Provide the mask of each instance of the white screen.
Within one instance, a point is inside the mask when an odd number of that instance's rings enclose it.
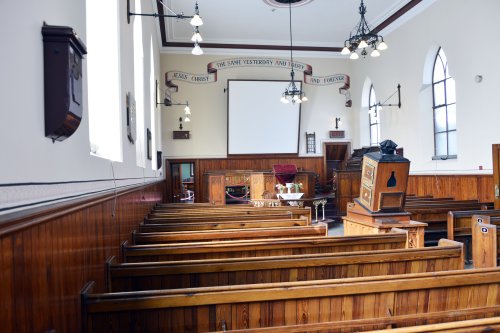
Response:
[[[282,81],[250,81],[228,80],[228,154],[298,154],[298,148],[300,124],[300,104],[294,103],[283,104],[280,100],[282,94],[290,82]],[[297,87],[301,89],[301,82],[296,82]]]

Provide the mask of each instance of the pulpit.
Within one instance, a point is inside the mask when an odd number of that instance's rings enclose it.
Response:
[[[394,227],[405,229],[409,232],[408,247],[424,247],[424,229],[428,224],[411,220],[409,212],[403,210],[408,177],[410,161],[402,156],[393,154],[397,145],[392,140],[387,140],[381,143],[381,152],[366,153],[363,158],[360,191],[360,196],[347,206],[347,216],[343,217],[344,227],[344,236],[353,235],[387,233]]]

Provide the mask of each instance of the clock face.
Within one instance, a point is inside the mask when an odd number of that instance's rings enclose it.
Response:
[[[127,134],[128,138],[131,143],[134,143],[136,139],[136,110],[135,101],[133,97],[132,93],[128,92],[126,98],[127,122]]]

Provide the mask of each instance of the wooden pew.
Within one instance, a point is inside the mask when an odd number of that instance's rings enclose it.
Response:
[[[306,332],[328,333],[340,331],[341,332],[349,332],[351,328],[355,328],[355,332],[359,332],[363,325],[373,325],[376,323],[381,326],[385,324],[389,327],[396,327],[386,329],[365,331],[361,330],[367,333],[428,333],[432,332],[449,333],[476,333],[497,332],[500,327],[500,306],[488,306],[486,307],[427,313],[415,315],[372,319],[368,319],[352,321],[351,325],[344,327],[344,330],[339,330],[339,322],[311,323],[304,324],[262,328],[256,328],[218,331],[218,333],[226,332],[241,333],[281,333]],[[433,323],[423,325],[413,326],[409,326],[397,328],[399,326],[403,326],[407,320],[414,320],[421,323]],[[462,320],[462,318],[481,318],[477,319]],[[342,321],[341,325],[348,325],[347,321]],[[497,316],[495,317],[486,317],[488,316]]]
[[[185,332],[221,331],[239,329],[296,325],[306,325],[312,323],[329,322],[331,332],[339,332],[348,328],[364,331],[387,328],[388,325],[411,326],[421,324],[426,316],[437,322],[446,322],[456,311],[463,311],[459,316],[474,314],[480,316],[490,315],[494,316],[500,314],[500,268],[495,268],[369,277],[262,284],[113,293],[92,293],[92,284],[87,285],[82,294],[84,332]]]
[[[385,234],[342,237],[305,237],[272,239],[227,241],[146,245],[129,245],[127,241],[122,244],[122,262],[164,261],[232,258],[244,257],[271,256],[304,254],[367,251],[387,249],[399,249],[407,247],[407,233],[400,230]]]
[[[495,267],[497,266],[500,250],[498,247],[500,232],[497,231],[500,226],[500,217],[492,217],[484,215],[473,215],[471,219],[472,231],[472,255],[474,268],[480,268]]]
[[[286,256],[275,256],[244,258],[216,259],[165,262],[133,263],[118,263],[115,257],[110,258],[106,265],[107,270],[108,292],[203,287],[226,285],[283,282],[332,279],[365,276],[386,275],[464,269],[463,248],[463,243],[442,239],[437,247],[386,250],[325,254],[313,254]]]
[[[270,227],[238,229],[212,230],[201,230],[196,232],[188,231],[166,232],[159,232],[143,233],[135,231],[132,234],[133,244],[139,244],[175,243],[180,242],[199,242],[210,241],[214,242],[224,240],[234,240],[272,238],[310,237],[316,236],[321,237],[327,236],[328,232],[328,228],[326,224],[320,222],[313,225],[304,226],[282,227]]]
[[[154,213],[150,213],[144,223],[164,223],[168,221],[173,222],[181,222],[188,221],[195,222],[219,220],[224,220],[233,219],[236,217],[239,219],[251,219],[300,218],[305,217],[311,222],[311,211],[310,207],[299,208],[293,207],[285,207],[282,209],[278,209],[279,207],[274,208],[253,208],[246,210],[219,210],[215,211],[207,210],[190,210],[186,212]]]
[[[500,317],[490,317],[478,319],[462,320],[444,323],[434,324],[415,326],[393,329],[370,331],[370,333],[426,333],[430,332],[451,333],[475,333],[496,332],[500,332]],[[463,315],[469,312],[459,312],[458,315]]]
[[[201,214],[220,214],[224,213],[231,214],[245,214],[249,215],[254,214],[271,213],[275,213],[285,211],[299,212],[304,211],[311,211],[310,207],[281,206],[273,207],[252,207],[247,206],[241,207],[238,204],[237,206],[221,207],[216,206],[210,207],[190,208],[192,209],[177,208],[165,210],[161,210],[153,209],[150,214],[155,215],[164,215],[166,216],[174,214],[192,215]]]
[[[229,221],[233,221],[236,219],[239,221],[256,221],[270,219],[276,220],[278,219],[283,220],[298,219],[293,217],[291,213],[285,212],[278,213],[270,214],[255,215],[251,215],[225,214],[221,215],[199,216],[185,216],[163,217],[153,217],[144,219],[144,224],[164,224],[171,223],[175,224],[184,223],[208,223]],[[297,218],[305,218],[308,222],[311,219],[304,215]]]
[[[472,233],[472,227],[471,220],[473,215],[481,215],[493,217],[500,217],[500,210],[495,210],[480,210],[458,211],[450,211],[447,215],[447,233],[448,239],[460,241],[465,244],[465,252],[466,262],[471,262],[472,258],[472,239],[471,241]]]
[[[411,219],[416,221],[428,223],[428,226],[425,232],[425,246],[434,246],[440,238],[447,238],[452,239],[447,233],[447,220],[449,211],[474,211],[491,208],[493,206],[489,203],[485,204],[485,203],[475,202],[477,203],[438,203],[426,204],[405,207],[405,210],[411,213]]]
[[[215,230],[251,228],[274,227],[281,227],[304,226],[308,225],[307,219],[302,218],[300,219],[276,219],[254,220],[236,220],[204,222],[184,222],[176,224],[173,223],[169,224],[145,224],[143,223],[139,225],[139,232],[160,232],[183,231]]]

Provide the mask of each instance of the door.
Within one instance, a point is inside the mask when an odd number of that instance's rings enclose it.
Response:
[[[500,144],[493,144],[492,147],[493,170],[494,193],[494,208],[496,209],[500,209]]]
[[[326,185],[330,185],[333,177],[333,171],[338,170],[343,170],[345,167],[345,162],[350,156],[350,142],[324,142],[323,147],[324,170],[323,179],[323,183]]]
[[[176,163],[171,165],[171,169],[172,189],[172,202],[181,202],[182,192],[181,170],[181,165]]]

